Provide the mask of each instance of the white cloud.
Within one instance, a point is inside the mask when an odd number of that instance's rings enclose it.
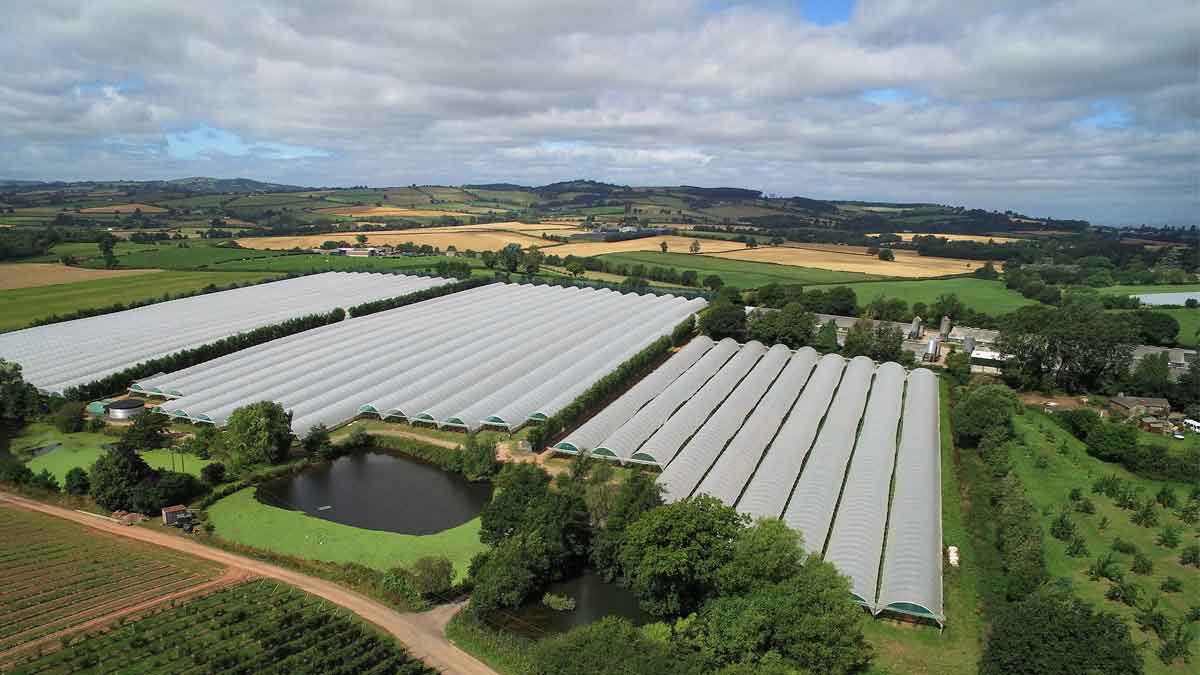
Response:
[[[980,0],[859,0],[850,21],[822,28],[771,4],[714,10],[699,0],[624,3],[457,0],[438,4],[381,0],[310,6],[280,1],[177,3],[95,0],[0,7],[0,175],[37,178],[151,178],[195,173],[189,157],[204,156],[208,172],[310,184],[394,184],[496,180],[536,182],[582,177],[650,184],[728,184],[821,197],[935,201],[1113,222],[1182,221],[1193,216],[1199,90],[1194,37],[1200,30],[1200,6],[1192,0],[1164,0],[1153,7],[1103,0],[1025,1],[998,5]],[[180,154],[178,134],[209,127],[238,141]],[[1097,125],[1098,110],[1120,110]]]

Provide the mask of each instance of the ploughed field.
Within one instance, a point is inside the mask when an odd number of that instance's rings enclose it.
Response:
[[[49,644],[59,644],[62,637],[167,596],[193,590],[221,575],[221,566],[165,549],[90,532],[81,525],[38,514],[0,506],[0,577],[4,582],[0,587],[0,668],[30,652],[44,650]]]

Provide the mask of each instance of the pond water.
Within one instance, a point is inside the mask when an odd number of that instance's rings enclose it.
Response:
[[[464,524],[477,516],[492,496],[491,483],[472,483],[460,476],[411,458],[377,452],[353,453],[298,473],[261,484],[255,493],[259,501],[274,506],[302,511],[316,517],[356,527],[416,535],[432,534]]]
[[[627,618],[637,626],[660,620],[641,610],[632,591],[619,585],[606,583],[596,574],[588,572],[580,577],[551,585],[546,591],[576,600],[576,608],[571,611],[554,611],[541,603],[541,595],[517,610],[498,612],[489,617],[489,622],[511,632],[535,639],[551,634],[564,633],[574,628],[592,623],[606,616],[617,616]]]
[[[1140,299],[1143,305],[1185,305],[1189,299],[1193,299],[1200,300],[1200,292],[1194,291],[1192,292],[1166,292],[1160,293],[1142,294],[1134,296]]]

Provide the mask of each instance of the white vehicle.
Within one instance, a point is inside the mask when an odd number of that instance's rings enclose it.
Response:
[[[1185,419],[1183,423],[1186,429],[1195,433],[1200,433],[1200,422],[1192,419]]]

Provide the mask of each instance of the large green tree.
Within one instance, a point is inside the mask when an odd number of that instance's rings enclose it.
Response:
[[[291,413],[285,412],[281,405],[275,402],[263,401],[238,408],[230,415],[223,437],[225,451],[232,466],[236,469],[255,464],[271,464],[284,460],[292,444]]]
[[[37,413],[38,407],[38,393],[34,386],[25,382],[23,378],[20,365],[0,358],[0,423],[6,423],[20,425],[29,417]]]
[[[759,341],[769,346],[779,343],[794,349],[810,345],[813,341],[817,326],[815,316],[806,310],[800,302],[794,302],[786,305],[780,310],[757,309],[751,313],[747,321],[747,333],[749,338]]]
[[[1006,381],[1013,386],[1023,389],[1059,387],[1068,391],[1098,391],[1125,378],[1138,335],[1134,323],[1118,314],[1105,313],[1101,300],[1089,294],[1069,294],[1060,308],[1036,306],[1023,307],[1010,315],[1002,328],[998,346],[1001,352],[1009,355],[1004,374]]]
[[[547,638],[536,643],[530,656],[532,663],[530,672],[534,675],[698,675],[709,673],[697,659],[685,654],[673,653],[669,646],[648,639],[626,618],[606,617],[598,621],[576,629],[564,635]]]
[[[165,447],[168,443],[168,418],[164,415],[152,412],[146,412],[135,417],[130,426],[126,428],[117,444],[123,448],[132,451],[150,450]]]
[[[624,577],[619,560],[628,526],[648,511],[662,504],[662,488],[652,475],[644,473],[636,473],[623,482],[617,493],[612,507],[604,521],[595,533],[592,541],[591,562],[593,567],[600,576],[609,582]]]
[[[973,447],[978,444],[989,431],[998,430],[1006,435],[1012,424],[1012,419],[1019,407],[1019,402],[1012,390],[1003,385],[983,385],[971,389],[956,405],[952,414],[955,436],[962,445]]]
[[[154,471],[135,450],[121,443],[109,450],[94,463],[90,472],[90,493],[96,503],[111,511],[120,510],[135,510],[139,490],[142,484],[154,478]]]
[[[715,302],[701,315],[700,326],[701,332],[715,340],[727,338],[742,339],[746,330],[746,315],[744,307],[727,302]]]

